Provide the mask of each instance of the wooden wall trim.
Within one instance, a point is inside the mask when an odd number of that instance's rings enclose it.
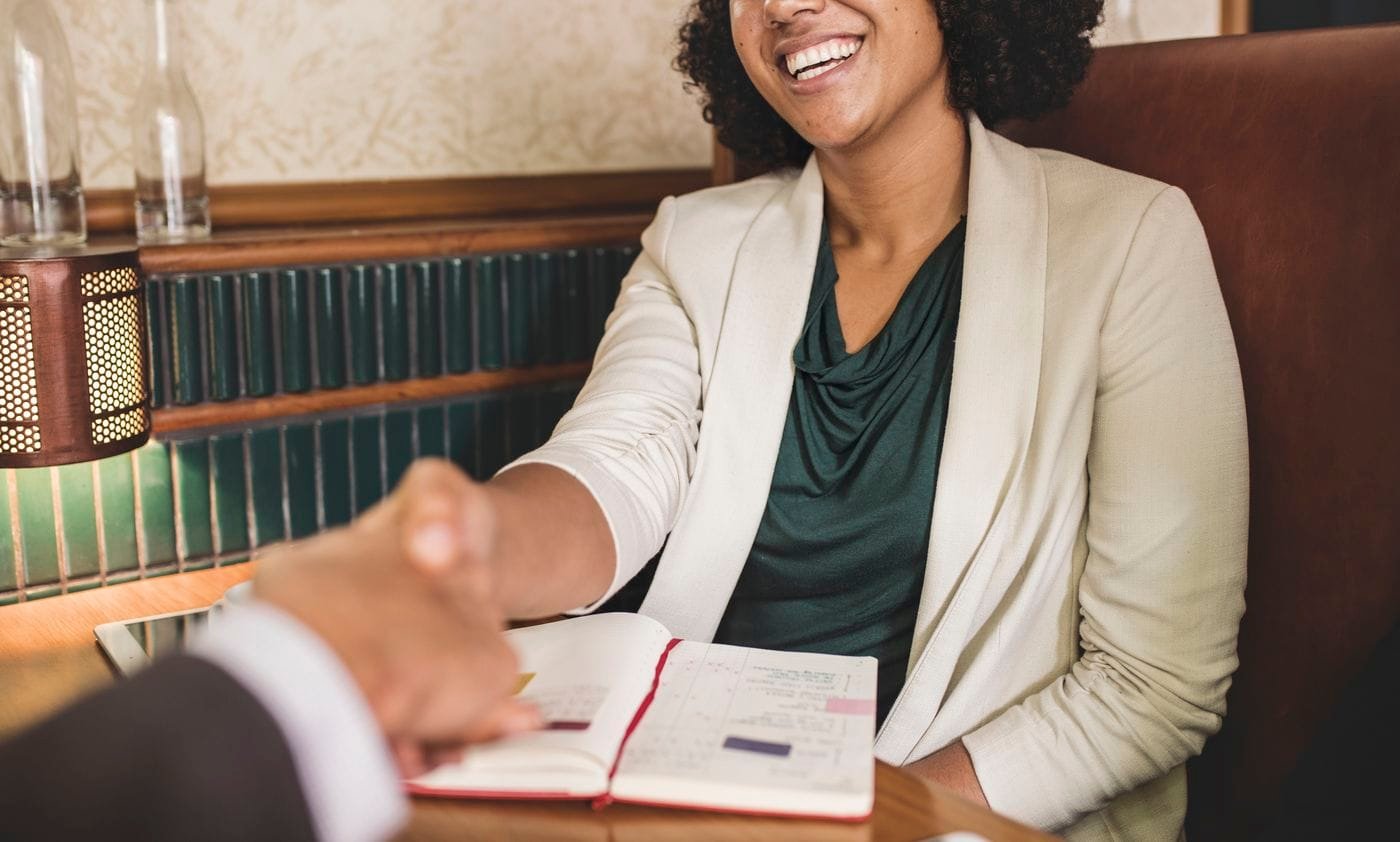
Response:
[[[1251,31],[1250,0],[1221,0],[1221,35],[1232,35],[1245,34]]]
[[[452,219],[593,212],[651,212],[663,197],[697,190],[711,184],[711,170],[702,168],[589,173],[354,182],[216,186],[210,189],[211,215],[216,231],[254,227],[295,226],[437,219]],[[131,235],[135,231],[132,190],[96,190],[87,194],[88,231],[96,234]]]
[[[256,230],[219,234],[205,242],[140,248],[142,269],[147,275],[252,269],[270,267],[388,260],[540,249],[579,248],[598,245],[635,243],[653,215],[651,211],[633,214],[429,223],[411,223]]]
[[[406,402],[431,400],[585,378],[591,367],[591,363],[570,363],[496,371],[485,371],[298,394],[284,394],[270,397],[156,410],[153,414],[154,433],[161,434],[197,429],[245,425],[300,416]]]

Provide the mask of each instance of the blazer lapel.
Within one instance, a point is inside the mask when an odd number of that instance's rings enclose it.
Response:
[[[795,374],[792,354],[803,325],[818,250],[824,207],[824,190],[814,156],[797,179],[778,192],[755,219],[736,256],[714,368],[704,396],[697,461],[684,510],[672,532],[641,612],[662,621],[676,637],[708,642],[712,638],[748,556],[766,505]]]
[[[888,762],[902,763],[930,725],[970,632],[993,565],[982,561],[996,556],[1002,530],[1012,527],[998,519],[1013,496],[1025,460],[1035,413],[1041,360],[1047,256],[1047,197],[1041,162],[1035,153],[986,130],[975,115],[969,115],[970,155],[969,207],[960,317],[956,340],[949,412],[933,508],[930,546],[906,685],[878,737],[877,754]]]

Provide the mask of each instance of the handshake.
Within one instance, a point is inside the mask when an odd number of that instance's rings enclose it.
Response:
[[[416,463],[391,495],[351,524],[273,553],[261,560],[253,587],[257,599],[286,613],[316,634],[343,663],[380,727],[402,775],[411,778],[459,757],[464,746],[539,727],[537,712],[512,698],[517,679],[517,660],[502,636],[506,617],[498,597],[494,561],[499,532],[498,513],[490,491],[444,461],[426,460]]]
[[[0,812],[9,817],[4,838],[58,840],[102,838],[176,839],[317,839],[323,842],[376,842],[393,834],[409,816],[400,781],[454,760],[469,745],[541,727],[538,713],[515,698],[519,664],[503,635],[506,618],[547,617],[603,596],[616,567],[610,526],[588,490],[564,471],[538,463],[515,467],[480,485],[445,461],[416,462],[392,495],[351,524],[270,553],[260,561],[249,603],[232,605],[190,649],[78,703],[0,744]],[[72,802],[113,806],[73,810]]]

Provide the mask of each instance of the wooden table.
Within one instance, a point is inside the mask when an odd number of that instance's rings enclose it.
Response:
[[[893,767],[879,763],[876,779],[876,805],[872,820],[859,824],[772,819],[616,805],[598,812],[581,803],[480,802],[416,799],[411,824],[399,838],[406,840],[614,840],[618,842],[704,838],[712,842],[782,838],[820,842],[863,842],[867,840],[914,840],[959,830],[973,831],[993,840],[1041,840],[1051,838],[966,802]],[[82,694],[111,683],[113,675],[94,641],[92,629],[99,623],[206,606],[253,572],[254,564],[168,576],[0,608],[0,736],[26,726]]]

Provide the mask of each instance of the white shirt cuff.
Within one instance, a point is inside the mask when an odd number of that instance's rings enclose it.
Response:
[[[345,666],[319,637],[289,615],[265,603],[253,601],[226,605],[188,652],[223,669],[247,689],[271,714],[288,742],[315,830],[321,842],[379,842],[397,831],[408,819],[408,804],[387,745],[368,706]]]

